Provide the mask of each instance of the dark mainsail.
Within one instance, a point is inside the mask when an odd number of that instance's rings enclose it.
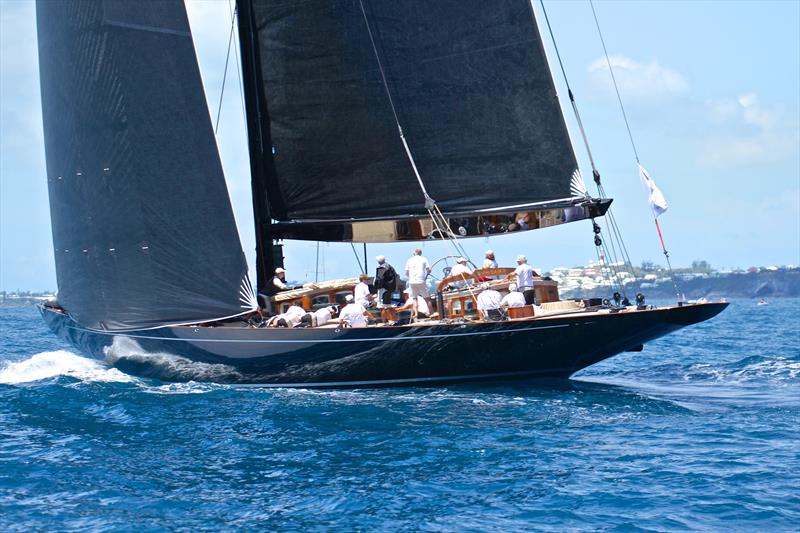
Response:
[[[39,55],[48,182],[60,304],[83,326],[114,330],[209,320],[241,313],[240,285],[247,271],[214,138],[183,0],[87,0],[66,2],[37,1]]]
[[[363,0],[363,5],[401,125],[429,193],[445,213],[468,213],[504,206],[550,201],[570,197],[569,179],[577,167],[536,23],[528,0],[439,0],[430,2]],[[359,0],[315,0],[300,2],[277,0],[239,0],[245,70],[250,64],[248,107],[257,124],[250,124],[251,151],[257,134],[264,163],[256,180],[264,181],[260,193],[269,199],[270,216],[277,220],[342,220],[425,216],[424,199],[401,142]]]

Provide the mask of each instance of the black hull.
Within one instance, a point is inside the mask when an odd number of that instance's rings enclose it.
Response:
[[[251,329],[236,327],[170,327],[121,333],[100,332],[83,328],[66,315],[42,306],[42,315],[51,329],[82,352],[110,362],[120,369],[133,374],[173,381],[197,381],[289,387],[356,387],[530,378],[567,378],[581,369],[687,326],[710,319],[727,307],[728,303],[708,303],[641,311],[613,313],[586,313],[541,319],[455,325],[423,325],[411,327],[383,327],[352,329]]]

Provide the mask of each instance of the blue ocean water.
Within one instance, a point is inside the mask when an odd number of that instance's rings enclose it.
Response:
[[[649,344],[642,353],[626,353],[586,370],[568,382],[463,385],[446,387],[340,391],[270,390],[192,383],[172,384],[129,376],[102,363],[81,357],[47,331],[33,308],[0,308],[0,531],[111,530],[115,531],[247,529],[333,531],[549,531],[590,530],[635,531],[798,531],[800,514],[800,299],[775,300],[761,308],[750,300],[737,300],[718,318]]]

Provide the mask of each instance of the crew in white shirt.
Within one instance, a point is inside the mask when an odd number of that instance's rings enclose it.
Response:
[[[509,293],[505,295],[502,299],[500,303],[500,308],[517,307],[521,307],[526,305],[524,295],[517,291],[517,286],[513,283],[509,285]]]
[[[321,326],[327,324],[336,314],[336,308],[333,306],[328,306],[317,310],[313,314],[313,326]]]
[[[340,325],[348,325],[354,328],[366,327],[368,324],[369,313],[358,303],[354,301],[354,297],[349,294],[345,298],[346,304],[339,313]]]
[[[425,318],[430,317],[431,314],[430,309],[425,299],[418,296],[416,299],[416,303],[417,307],[416,312],[418,318]],[[410,291],[407,289],[403,291],[407,298],[403,305],[399,306],[396,310],[403,310],[414,309],[414,300],[409,296]]]
[[[466,280],[472,277],[473,272],[467,265],[467,259],[460,257],[456,261],[456,265],[452,266],[449,276],[459,276],[461,280],[451,284],[451,287],[463,287],[467,285]]]
[[[516,277],[518,289],[523,294],[527,305],[534,304],[535,302],[535,294],[533,284],[534,271],[527,263],[527,258],[523,255],[518,255],[517,260],[518,266],[515,271],[508,275],[508,278]]]
[[[493,250],[487,250],[485,253],[485,258],[483,264],[483,268],[498,268],[498,264],[496,260],[495,261],[495,256]]]
[[[266,325],[269,327],[288,327],[292,328],[297,326],[301,322],[303,317],[308,313],[301,307],[292,304],[285,312],[270,318]]]
[[[411,258],[408,259],[405,266],[405,274],[408,279],[408,284],[409,294],[412,299],[415,315],[417,310],[416,298],[419,296],[427,300],[429,297],[426,281],[428,275],[432,270],[426,258],[422,256],[422,249],[416,248]]]
[[[462,275],[462,274],[466,277],[472,276],[472,271],[467,265],[467,259],[463,257],[459,257],[456,261],[456,265],[453,266],[450,272],[450,276]]]
[[[488,311],[493,310],[498,310],[500,307],[502,299],[502,295],[498,291],[486,288],[477,295],[477,306],[483,318],[488,318]]]
[[[359,277],[359,282],[354,289],[354,296],[355,302],[361,304],[365,309],[371,306],[372,296],[370,293],[368,284],[366,283],[369,278],[366,274],[361,274]]]

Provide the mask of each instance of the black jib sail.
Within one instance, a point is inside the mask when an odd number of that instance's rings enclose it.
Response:
[[[113,330],[210,320],[242,313],[239,289],[247,271],[214,138],[183,0],[95,0],[65,2],[37,1],[37,17],[43,116],[51,214],[60,304],[83,326]]]
[[[268,199],[271,217],[280,221],[363,220],[428,216],[423,196],[397,131],[400,123],[428,192],[444,213],[475,213],[485,209],[550,202],[570,197],[570,179],[577,166],[530,3],[526,0],[440,0],[434,1],[322,0],[287,2],[280,0],[239,0],[250,125],[251,153],[265,163],[254,166],[254,183],[263,183],[260,194]],[[397,122],[390,105],[389,94],[397,111]],[[379,63],[385,71],[387,85],[383,83]]]

